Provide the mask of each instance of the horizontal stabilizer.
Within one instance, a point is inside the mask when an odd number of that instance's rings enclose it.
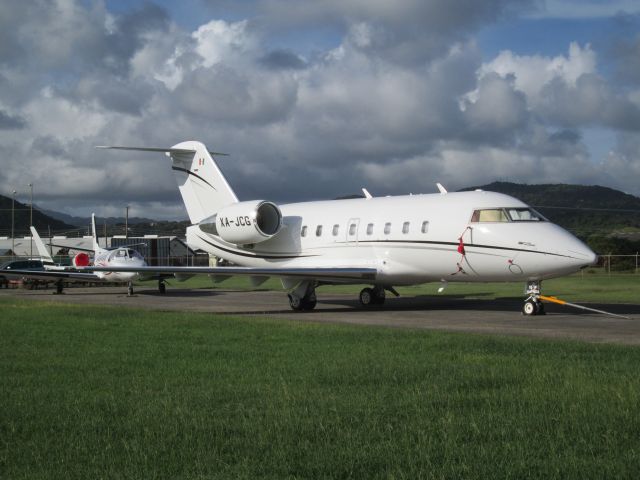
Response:
[[[49,246],[65,249],[67,249],[70,251],[78,251],[94,253],[94,249],[91,249],[73,246],[57,244],[51,243],[46,244]]]
[[[163,153],[170,157],[172,170],[192,224],[197,224],[204,220],[213,216],[222,208],[238,201],[237,197],[225,178],[214,157],[225,153],[209,151],[203,143],[196,141],[185,141],[167,148],[146,147],[100,146],[95,148],[119,150]]]
[[[154,152],[174,154],[192,154],[196,153],[196,149],[174,148],[164,148],[142,147],[109,146],[95,146],[96,149],[105,149],[122,150],[135,151]],[[228,156],[229,154],[219,152],[209,151],[210,154],[220,156]]]

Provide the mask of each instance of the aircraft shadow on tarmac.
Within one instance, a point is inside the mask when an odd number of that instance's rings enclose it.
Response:
[[[304,312],[294,311],[286,307],[281,310],[270,310],[269,313],[288,314],[298,314],[303,313],[311,315],[323,313],[342,313],[356,310],[377,313],[405,311],[423,311],[427,312],[444,311],[450,312],[455,311],[512,312],[519,315],[523,302],[523,298],[517,297],[505,297],[494,299],[467,298],[463,295],[449,295],[445,297],[438,297],[425,295],[409,297],[390,298],[381,306],[362,307],[357,299],[344,298],[328,296],[324,299],[319,295],[318,304],[315,310]],[[640,305],[630,304],[583,303],[587,306],[619,315],[640,315]],[[602,314],[579,310],[572,307],[545,303],[545,309],[547,313],[552,315],[591,316],[606,317]],[[257,311],[230,311],[225,313],[234,314],[255,314]],[[490,296],[490,292],[485,294],[474,294],[474,298],[480,295]],[[282,300],[284,305],[286,300]]]
[[[385,312],[412,311],[422,311],[426,312],[445,311],[449,312],[458,311],[510,312],[519,313],[523,303],[524,297],[476,298],[491,296],[491,292],[474,293],[472,298],[462,294],[402,296],[398,298],[389,296],[384,305],[363,308],[355,297],[344,294],[319,294],[318,305],[315,310],[304,312],[293,311],[288,306],[286,295],[282,292],[272,292],[274,295],[282,295],[282,308],[274,304],[271,297],[263,309],[259,308],[238,310],[215,310],[221,314],[250,314],[265,313],[285,315],[297,314],[342,313],[356,310],[376,314]],[[202,298],[209,297],[213,298],[230,294],[250,295],[254,293],[261,295],[269,294],[269,290],[263,289],[250,291],[213,289],[185,289],[175,288],[167,289],[166,294],[160,294],[157,289],[145,288],[135,290],[134,296],[148,296],[168,299],[175,298]],[[640,315],[640,305],[634,304],[592,303],[586,302],[582,305],[620,315]],[[112,288],[104,288],[97,292],[90,289],[80,289],[70,288],[65,290],[64,295],[84,296],[105,295],[114,297],[126,296],[126,289]],[[571,307],[545,303],[546,312],[553,315],[590,316],[605,317],[604,315],[580,310]],[[30,294],[51,295],[51,290],[43,289]]]
[[[430,295],[402,296],[397,298],[389,297],[383,306],[362,307],[357,299],[346,295],[336,296],[329,294],[323,298],[322,294],[319,295],[318,306],[315,310],[303,312],[294,311],[286,307],[286,297],[283,293],[283,309],[264,308],[270,313],[287,314],[341,313],[355,310],[375,312],[418,311],[482,311],[509,312],[520,313],[524,297],[503,297],[486,299],[477,297],[491,297],[493,292],[476,292],[471,299],[467,294],[449,294],[442,296]],[[178,289],[169,289],[163,296],[156,290],[140,290],[136,292],[142,295],[150,295],[167,298],[204,297],[212,297],[231,293],[236,294],[267,293],[273,291],[266,289],[251,290],[193,289],[184,290]],[[583,303],[587,306],[620,315],[640,315],[640,305],[625,304]],[[548,314],[557,314],[579,316],[602,316],[602,314],[583,311],[571,307],[545,303],[545,309]],[[252,310],[233,310],[216,312],[223,314],[257,314],[259,309]]]

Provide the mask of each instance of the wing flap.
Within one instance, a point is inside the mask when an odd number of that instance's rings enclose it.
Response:
[[[328,267],[314,268],[310,267],[304,268],[262,268],[240,267],[156,267],[152,266],[142,267],[117,267],[86,267],[81,270],[85,271],[96,272],[102,271],[107,272],[136,272],[142,274],[168,274],[179,275],[190,274],[194,275],[201,274],[221,276],[230,276],[245,275],[255,277],[289,277],[311,279],[341,281],[371,281],[376,279],[377,273],[376,268],[336,268]]]
[[[12,278],[23,278],[53,281],[57,279],[62,279],[72,281],[82,281],[87,282],[100,281],[100,279],[95,273],[76,272],[64,271],[65,270],[55,271],[13,270],[0,270],[0,276]]]

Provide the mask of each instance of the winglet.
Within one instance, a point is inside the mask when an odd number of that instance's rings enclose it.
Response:
[[[362,191],[365,196],[366,199],[370,199],[374,197],[368,192],[369,191],[365,188],[362,188]]]
[[[447,194],[448,192],[442,184],[438,183],[436,183],[438,189],[441,194]]]

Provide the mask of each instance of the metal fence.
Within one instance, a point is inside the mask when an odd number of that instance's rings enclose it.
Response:
[[[640,272],[639,267],[639,254],[637,253],[634,255],[618,255],[612,254],[600,255],[596,266],[586,268],[586,273],[598,273],[605,274],[609,276],[613,274],[637,274]]]
[[[600,255],[596,264],[587,268],[582,271],[583,274],[597,274],[610,276],[614,274],[640,274],[640,252],[633,255],[626,255],[610,254]],[[215,257],[210,257],[206,254],[199,253],[195,255],[172,256],[167,254],[162,256],[153,257],[145,256],[146,261],[150,265],[183,266],[213,266],[217,263]],[[34,259],[41,259],[35,255],[33,257],[23,256],[0,256],[0,265],[10,261]],[[73,256],[55,256],[54,261],[62,265],[71,265]]]
[[[211,266],[211,261],[208,254],[190,254],[181,256],[169,255],[154,257],[149,257],[145,256],[145,259],[149,265],[168,266]],[[0,266],[8,262],[33,259],[36,260],[41,260],[41,257],[37,255],[31,256],[0,256]],[[53,257],[54,262],[60,265],[67,266],[72,266],[73,255],[59,255]]]

